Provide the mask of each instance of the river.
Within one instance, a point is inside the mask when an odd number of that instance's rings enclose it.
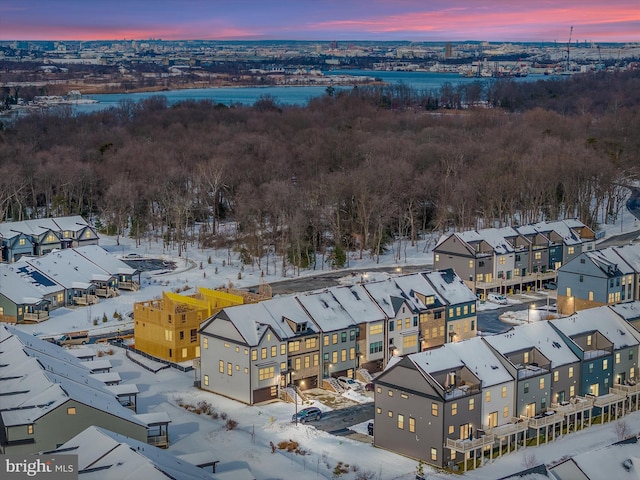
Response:
[[[227,105],[235,104],[252,105],[262,96],[267,95],[274,97],[276,101],[284,105],[295,105],[304,106],[313,98],[326,94],[326,86],[265,86],[261,87],[219,87],[213,88],[173,90],[158,92],[114,94],[97,94],[90,97],[100,102],[95,104],[84,104],[72,106],[75,113],[90,113],[113,107],[118,107],[123,100],[128,100],[136,102],[158,95],[166,97],[169,104],[187,100],[197,101],[206,100]],[[390,84],[403,84],[420,91],[440,88],[443,84],[448,83],[455,85],[464,84],[476,81],[487,82],[494,81],[490,78],[467,78],[454,73],[388,71],[353,70],[335,70],[323,72],[327,75],[342,75],[365,76],[378,78]],[[542,75],[530,75],[527,77],[513,79],[516,81],[529,81],[546,78]],[[336,89],[349,89],[353,87],[336,87]]]

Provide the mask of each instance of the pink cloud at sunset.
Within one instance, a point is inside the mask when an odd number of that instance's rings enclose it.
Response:
[[[232,2],[213,0],[156,0],[152,2],[137,0],[112,0],[107,3],[82,0],[3,0],[0,4],[0,40],[143,39],[147,38],[178,39],[211,39],[376,40],[451,41],[470,40],[507,41],[566,41],[571,25],[576,39],[591,41],[640,42],[640,6],[637,0],[611,0],[551,1],[497,0],[481,2],[474,0],[349,0],[236,0]]]

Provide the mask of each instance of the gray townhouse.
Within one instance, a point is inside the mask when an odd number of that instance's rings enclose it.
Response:
[[[551,401],[551,360],[544,355],[539,349],[533,346],[527,335],[520,329],[512,329],[505,333],[486,337],[482,337],[493,350],[509,373],[516,379],[516,388],[515,409],[513,416],[518,417],[522,416],[530,418],[545,412]]]
[[[271,316],[262,303],[240,305],[224,309],[202,323],[200,329],[200,366],[201,388],[248,404],[253,404],[272,399],[278,398],[279,388],[286,384],[287,360],[287,344],[285,336],[280,329],[275,330]]]
[[[322,378],[345,376],[354,379],[358,361],[356,354],[357,340],[356,336],[358,327],[355,321],[333,295],[329,289],[325,291],[302,294],[295,297],[303,309],[309,316],[320,332],[320,348],[322,368]]]
[[[558,293],[557,300],[559,312],[566,314],[571,314],[578,310],[589,309],[604,305],[609,305],[634,300],[635,273],[632,267],[617,253],[615,247],[605,248],[605,249],[586,252],[580,254],[560,267],[558,271]]]
[[[493,228],[476,231],[457,232],[443,236],[434,249],[434,265],[437,270],[452,268],[467,284],[474,291],[484,297],[490,291],[507,292],[541,287],[544,281],[555,279],[555,271],[562,265],[583,251],[589,251],[595,249],[595,233],[581,222],[572,219],[554,222],[545,222],[517,227]]]
[[[35,286],[23,281],[21,277],[12,268],[13,264],[0,264],[0,321],[7,323],[13,323],[38,322],[47,320],[49,316],[50,303]]]
[[[0,454],[25,454],[54,449],[92,425],[109,429],[146,443],[150,440],[149,431],[154,428],[144,415],[138,415],[121,404],[116,394],[101,381],[96,379],[80,361],[60,347],[8,326],[2,326],[0,330],[0,350],[3,360],[2,394],[0,398]],[[170,420],[166,414],[161,414],[165,433]]]
[[[381,371],[385,363],[384,346],[388,344],[386,326],[387,318],[383,311],[369,294],[362,284],[343,286],[330,289],[333,295],[357,324],[356,339],[356,368],[363,368],[371,373]]]
[[[627,282],[627,292],[626,299],[640,300],[640,245],[636,244],[619,246],[613,248],[614,252],[625,262],[630,266],[633,271],[633,277],[632,282]]]
[[[441,467],[459,463],[493,446],[494,439],[493,435],[485,435],[486,430],[512,421],[515,395],[514,380],[497,357],[481,338],[477,337],[402,357],[390,362],[386,370],[375,379],[375,426],[374,445]]]
[[[420,351],[420,344],[419,340],[420,332],[419,316],[421,311],[425,311],[426,307],[417,297],[408,295],[397,285],[395,277],[382,281],[369,283],[364,285],[366,290],[383,311],[387,319],[386,331],[387,335],[387,341],[383,348],[385,366],[391,357],[404,355]],[[444,321],[442,321],[438,331],[439,337],[444,337]]]
[[[640,331],[640,300],[635,300],[637,301],[631,302],[618,304],[609,306],[609,308],[622,318],[637,331]]]
[[[449,342],[462,340],[476,336],[477,330],[476,296],[465,284],[459,276],[451,269],[436,271],[422,274],[425,278],[438,294],[446,306],[445,311],[445,328],[446,332],[444,341]],[[434,315],[439,314],[436,309]]]

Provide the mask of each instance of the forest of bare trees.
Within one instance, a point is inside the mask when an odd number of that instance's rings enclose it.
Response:
[[[640,71],[537,82],[502,81],[463,88],[446,85],[437,92],[415,92],[403,86],[357,88],[314,99],[305,107],[281,106],[275,98],[263,97],[251,107],[228,107],[210,102],[185,102],[170,106],[162,95],[88,115],[73,116],[69,108],[34,114],[0,125],[0,218],[6,220],[81,214],[116,236],[126,233],[140,240],[153,235],[181,251],[188,245],[224,247],[239,253],[244,262],[280,262],[280,266],[313,267],[321,260],[337,267],[344,263],[346,251],[381,253],[392,239],[402,238],[410,243],[429,232],[527,223],[547,219],[575,217],[594,227],[619,215],[628,183],[638,178],[640,143]],[[234,229],[218,229],[222,221]]]

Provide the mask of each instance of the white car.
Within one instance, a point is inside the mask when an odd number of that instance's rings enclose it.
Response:
[[[502,305],[506,305],[508,302],[507,303],[507,299],[504,295],[500,294],[490,293],[487,296],[487,300],[490,302]]]
[[[337,378],[338,383],[345,389],[350,390],[357,390],[361,387],[360,386],[356,381],[352,379],[347,377],[342,376]]]

